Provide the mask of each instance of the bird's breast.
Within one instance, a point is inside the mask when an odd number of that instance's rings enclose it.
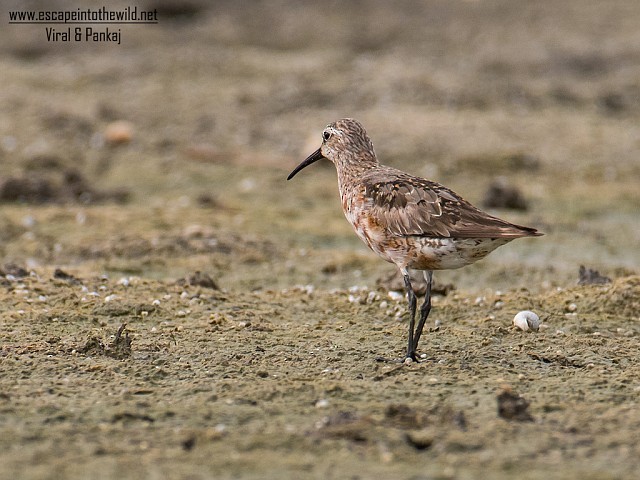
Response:
[[[344,215],[351,225],[358,236],[368,247],[387,261],[391,261],[385,251],[384,245],[387,243],[388,237],[383,226],[379,224],[375,217],[370,213],[370,206],[362,192],[345,192],[341,195]]]

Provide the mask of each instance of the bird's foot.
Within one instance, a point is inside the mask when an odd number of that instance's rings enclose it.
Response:
[[[387,363],[404,364],[409,365],[415,363],[420,363],[420,360],[414,351],[412,354],[408,354],[403,358],[398,358],[392,359],[384,357],[377,357],[376,360],[378,362]]]
[[[403,361],[404,364],[409,365],[413,363],[419,363],[419,361],[415,351],[411,352],[408,352],[404,360]]]

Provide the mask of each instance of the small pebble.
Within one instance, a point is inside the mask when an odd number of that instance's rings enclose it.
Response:
[[[568,305],[566,309],[569,312],[575,312],[577,309],[577,305],[574,303],[572,303]]]
[[[114,144],[120,144],[127,143],[131,141],[133,137],[133,125],[129,122],[121,120],[119,121],[115,121],[111,123],[105,128],[104,135],[105,140],[109,143]]]
[[[35,226],[36,225],[36,221],[34,217],[30,215],[28,215],[22,218],[22,225],[26,228],[31,228]]]
[[[249,192],[255,190],[257,183],[255,179],[251,178],[244,178],[239,182],[238,186],[241,192]]]
[[[539,329],[541,323],[538,315],[531,311],[521,311],[516,314],[513,320],[513,325],[520,329],[524,331],[532,331],[537,332]]]
[[[404,295],[402,293],[394,291],[389,291],[388,294],[389,298],[394,301],[399,301],[403,299],[404,297]]]

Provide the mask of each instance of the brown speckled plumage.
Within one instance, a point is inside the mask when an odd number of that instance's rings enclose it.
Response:
[[[543,235],[535,229],[513,224],[490,215],[478,209],[451,190],[437,183],[379,164],[372,143],[362,125],[354,119],[341,119],[327,126],[323,132],[323,144],[288,176],[289,180],[302,169],[318,160],[325,158],[333,162],[336,167],[343,211],[359,237],[377,254],[398,267],[404,276],[410,307],[410,327],[407,357],[416,360],[416,350],[423,327],[430,310],[430,284],[433,270],[460,268],[484,257],[496,248],[517,238]],[[428,283],[427,294],[421,310],[420,322],[414,332],[414,322],[416,303],[408,273],[410,269],[423,270]]]

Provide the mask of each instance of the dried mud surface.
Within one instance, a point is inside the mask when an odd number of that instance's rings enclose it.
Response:
[[[144,4],[159,9],[159,25],[122,27],[122,45],[47,44],[43,26],[11,26],[0,31],[0,162],[0,478],[400,478],[404,479],[543,478],[632,479],[640,469],[640,367],[637,360],[640,334],[639,218],[640,12],[634,2],[527,2],[521,1],[431,2],[254,2],[249,10],[233,2],[167,1]],[[367,127],[382,161],[447,184],[476,204],[488,203],[496,215],[544,230],[545,237],[512,242],[478,264],[453,272],[435,272],[438,290],[418,364],[405,365],[375,361],[402,355],[407,327],[406,305],[392,268],[362,246],[341,214],[332,166],[317,164],[286,183],[286,174],[318,145],[323,125],[344,115],[359,118]],[[534,310],[544,323],[536,334],[517,331],[510,322],[520,310]],[[578,279],[600,279],[579,266],[596,269],[611,282],[578,286]],[[60,0],[58,8],[75,9],[78,5]]]

